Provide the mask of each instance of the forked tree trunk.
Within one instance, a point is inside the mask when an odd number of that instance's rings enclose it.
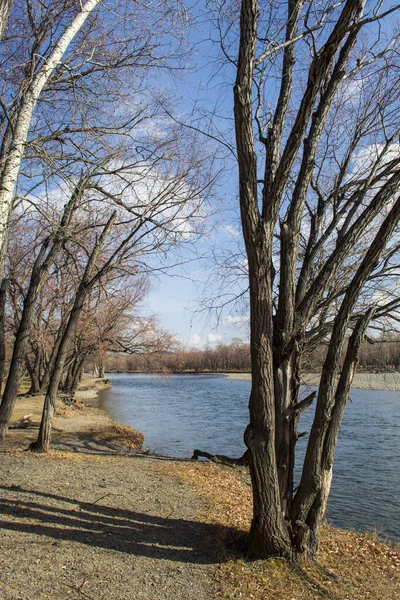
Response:
[[[60,248],[65,235],[65,230],[68,226],[83,189],[79,182],[65,208],[58,228],[53,240],[49,237],[45,239],[34,263],[27,293],[24,302],[20,321],[14,342],[12,358],[0,409],[0,441],[4,440],[15,404],[21,381],[26,369],[26,357],[38,296],[55,257]]]
[[[352,26],[362,16],[363,0],[346,0],[325,41],[310,64],[309,74],[297,112],[292,115],[287,140],[284,135],[285,121],[292,102],[292,77],[295,60],[293,39],[296,35],[302,2],[288,2],[285,48],[283,52],[281,85],[275,111],[265,132],[260,123],[260,111],[254,116],[254,98],[261,90],[254,85],[255,67],[263,62],[257,51],[259,6],[257,0],[241,0],[240,40],[234,96],[234,109],[239,178],[239,195],[242,227],[248,261],[250,292],[250,314],[252,385],[249,407],[250,421],[245,433],[245,442],[248,447],[253,490],[253,518],[250,531],[249,552],[260,557],[279,556],[294,560],[304,557],[315,557],[320,522],[325,510],[330,486],[332,461],[325,458],[333,454],[337,437],[332,433],[331,440],[332,448],[325,447],[331,425],[329,410],[336,403],[344,408],[348,395],[353,367],[342,375],[346,380],[339,397],[334,398],[333,380],[335,371],[329,373],[330,365],[326,364],[326,375],[319,393],[315,421],[308,445],[308,450],[311,467],[304,466],[300,493],[294,495],[293,478],[297,423],[300,414],[312,401],[313,395],[298,403],[300,360],[307,328],[313,315],[308,313],[316,307],[324,289],[321,285],[303,313],[299,309],[296,295],[301,235],[301,223],[309,187],[314,169],[315,155],[328,112],[344,74],[349,55],[357,40],[357,29]],[[355,293],[345,299],[339,320],[335,324],[337,335],[333,343],[333,356],[340,359],[351,312],[362,286],[377,260],[371,256],[366,269],[354,286]],[[264,173],[257,173],[260,162],[255,141],[255,130],[259,133],[258,141],[265,144]],[[297,181],[294,185],[291,178],[292,168],[301,151],[301,145],[304,149]],[[279,287],[275,281],[273,253],[278,246],[280,250]],[[356,241],[359,229],[355,228],[352,242]],[[328,279],[333,271],[326,269]],[[259,100],[258,111],[262,105],[261,96]],[[338,410],[338,422],[343,413]],[[276,234],[279,224],[279,241]]]
[[[296,552],[300,555],[305,555],[312,558],[316,556],[319,545],[319,530],[325,516],[331,485],[334,458],[338,436],[345,408],[349,399],[352,382],[357,365],[362,341],[369,323],[375,311],[373,306],[357,323],[349,340],[338,383],[330,404],[331,410],[330,420],[326,423],[322,422],[318,425],[327,430],[321,445],[314,444],[313,453],[320,456],[319,478],[315,489],[311,483],[308,490],[300,495],[295,501],[292,513],[292,529],[294,533]],[[300,502],[307,495],[313,500],[308,505],[308,510],[303,512],[298,510]],[[308,463],[306,458],[303,469],[307,471],[311,467]]]
[[[74,394],[79,384],[82,375],[83,367],[86,358],[86,354],[79,353],[70,363],[66,377],[62,388],[65,393]]]
[[[36,452],[48,452],[51,440],[51,422],[55,411],[57,394],[62,377],[65,363],[70,345],[76,330],[83,307],[91,288],[97,279],[93,274],[96,267],[96,263],[102,251],[107,237],[113,226],[117,213],[114,212],[104,227],[102,232],[89,258],[80,284],[77,291],[73,306],[66,325],[65,330],[62,336],[56,358],[54,368],[51,374],[49,385],[45,398],[41,423],[37,440],[30,445],[29,449]],[[101,270],[96,274],[99,275]]]

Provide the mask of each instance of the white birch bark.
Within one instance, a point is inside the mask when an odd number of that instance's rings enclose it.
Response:
[[[8,227],[15,189],[23,156],[34,109],[44,87],[49,80],[53,72],[62,59],[69,45],[84,24],[89,15],[100,2],[100,0],[88,0],[84,5],[73,21],[65,30],[54,47],[49,57],[34,77],[24,96],[14,128],[13,139],[2,172],[0,180],[0,278],[2,277],[7,249]]]
[[[8,18],[9,13],[11,5],[13,0],[0,0],[0,40],[1,40]]]

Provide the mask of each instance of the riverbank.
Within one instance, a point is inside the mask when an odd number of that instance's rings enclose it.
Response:
[[[128,426],[117,423],[104,411],[96,408],[98,392],[111,386],[111,382],[106,379],[101,379],[85,374],[72,402],[61,395],[57,398],[55,414],[52,423],[54,428],[52,432],[52,448],[56,450],[77,452],[82,451],[86,453],[117,449],[121,452],[140,451],[143,443],[143,435]],[[31,421],[38,423],[41,418],[44,399],[44,395],[36,395],[32,396],[20,395],[17,400],[11,421],[17,421],[26,415],[30,416]],[[25,450],[31,442],[37,438],[38,428],[27,428],[25,429],[10,429],[7,436],[7,445],[17,450]]]
[[[359,372],[355,374],[352,388],[363,389],[395,391],[400,391],[400,372],[390,371],[386,372]],[[320,376],[318,373],[304,373],[302,377],[302,383],[305,385],[314,386],[318,385]],[[251,380],[251,373],[223,373],[224,376],[230,379],[243,380]]]
[[[61,402],[57,409],[57,423],[65,431],[55,432],[51,452],[44,456],[21,451],[26,445],[16,447],[11,441],[15,431],[0,448],[2,465],[0,472],[2,542],[0,548],[0,597],[4,600],[86,599],[97,600],[199,600],[229,599],[282,600],[313,600],[327,598],[361,600],[391,600],[400,596],[400,553],[380,542],[374,537],[323,527],[319,560],[321,568],[313,564],[302,565],[303,574],[293,571],[283,560],[249,561],[235,554],[227,542],[248,530],[251,517],[251,495],[244,469],[224,467],[213,463],[196,463],[145,456],[116,442],[101,442],[102,431],[115,422],[97,408],[64,406]],[[79,444],[70,442],[79,432]],[[36,435],[28,430],[19,432],[25,435]]]

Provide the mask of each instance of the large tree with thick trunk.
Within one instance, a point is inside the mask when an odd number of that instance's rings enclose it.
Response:
[[[399,304],[398,275],[398,225],[400,214],[400,179],[398,47],[398,39],[389,31],[396,6],[384,13],[380,5],[356,0],[317,3],[289,0],[286,6],[255,0],[242,0],[238,41],[233,38],[235,29],[228,26],[221,38],[225,56],[238,44],[238,54],[231,59],[235,65],[234,108],[241,220],[249,274],[252,386],[249,404],[250,421],[245,433],[253,488],[253,517],[249,539],[249,552],[259,556],[279,555],[293,560],[317,556],[319,528],[325,514],[339,429],[356,367],[360,345],[369,325],[395,318]],[[302,397],[300,388],[303,353],[321,343],[327,344],[327,351],[318,391]],[[294,469],[298,422],[302,412],[313,404],[315,398],[315,411],[299,482],[295,488]],[[220,20],[221,31],[226,12]]]

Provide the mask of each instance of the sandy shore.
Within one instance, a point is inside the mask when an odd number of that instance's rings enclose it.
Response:
[[[400,373],[392,371],[393,372],[360,372],[355,374],[353,385],[353,388],[378,390],[399,391],[400,389]],[[317,373],[306,373],[303,377],[303,384],[313,386],[318,385],[320,375]],[[225,373],[224,376],[230,379],[249,380],[251,379],[251,373]]]

